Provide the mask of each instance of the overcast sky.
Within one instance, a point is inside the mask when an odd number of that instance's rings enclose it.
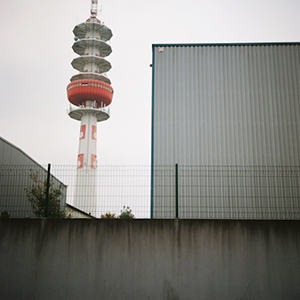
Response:
[[[98,16],[113,32],[111,43],[113,53],[105,59],[111,62],[112,68],[108,74],[115,92],[111,109],[111,118],[107,121],[98,123],[98,164],[150,165],[151,128],[151,78],[152,44],[169,43],[286,42],[300,42],[300,0],[214,0],[204,1],[186,0],[182,1],[172,0],[127,0],[98,1],[102,11]],[[1,104],[0,115],[0,136],[19,147],[40,164],[67,165],[76,165],[80,122],[71,119],[66,112],[69,106],[66,94],[66,88],[72,76],[78,73],[71,65],[71,61],[77,56],[71,48],[74,42],[73,27],[89,18],[90,11],[90,0],[53,0],[49,1],[31,0],[22,0],[8,1],[0,0],[0,20],[2,37],[0,51],[1,66],[0,71]]]

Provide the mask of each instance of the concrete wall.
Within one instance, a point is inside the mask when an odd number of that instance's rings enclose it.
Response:
[[[300,221],[179,220],[47,220],[25,219],[0,220],[0,289],[1,299],[170,299],[285,299],[300,299]]]

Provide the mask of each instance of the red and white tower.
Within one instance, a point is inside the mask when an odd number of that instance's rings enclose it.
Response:
[[[67,87],[67,94],[69,102],[77,108],[71,106],[68,113],[71,118],[81,121],[79,141],[79,148],[77,166],[77,173],[76,186],[73,205],[78,208],[95,216],[97,203],[96,180],[97,158],[97,122],[105,121],[110,117],[109,106],[111,104],[113,95],[113,89],[110,85],[110,82],[105,73],[111,69],[111,64],[103,58],[107,56],[112,52],[110,45],[106,43],[112,36],[112,31],[97,19],[97,0],[91,0],[91,17],[74,28],[75,41],[72,48],[80,56],[74,59],[71,64],[74,68],[80,72],[71,78],[71,82]]]

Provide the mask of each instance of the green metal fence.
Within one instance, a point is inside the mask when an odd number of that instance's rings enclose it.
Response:
[[[89,193],[83,198],[83,207],[74,207],[74,200],[77,196],[75,192],[77,166],[58,166],[52,165],[50,169],[52,186],[50,190],[50,196],[52,200],[54,191],[60,188],[62,192],[59,198],[60,202],[59,209],[66,212],[66,216],[81,217],[94,217],[98,218],[107,213],[120,215],[123,208],[129,207],[136,218],[175,218],[232,219],[300,219],[300,167],[240,166],[187,166],[183,165],[161,166],[116,166],[106,165],[100,166],[93,176],[96,176],[96,192],[97,200],[96,209],[89,207]],[[0,168],[0,211],[3,217],[42,217],[34,211],[26,190],[46,184],[48,167],[32,166],[1,166]],[[32,178],[32,174],[37,174],[39,183],[35,182]],[[97,211],[93,216],[89,215],[89,211]],[[42,202],[46,201],[46,197],[40,197]],[[41,216],[46,217],[48,213]]]

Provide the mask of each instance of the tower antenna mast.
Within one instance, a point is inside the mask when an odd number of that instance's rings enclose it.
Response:
[[[96,18],[97,17],[98,5],[98,0],[91,0],[91,16],[92,18]]]
[[[72,77],[67,87],[67,94],[69,102],[77,108],[71,107],[68,113],[71,118],[81,122],[80,128],[79,145],[77,164],[76,181],[73,205],[77,208],[90,213],[96,217],[97,200],[97,123],[109,119],[110,115],[109,105],[111,104],[113,96],[113,89],[110,85],[112,81],[105,75],[111,68],[110,62],[105,59],[112,51],[111,46],[106,42],[110,40],[112,36],[112,31],[97,18],[98,8],[98,0],[91,0],[91,16],[86,21],[75,26],[73,32],[75,36],[75,41],[72,48],[79,57],[74,58],[71,64],[79,73]]]

